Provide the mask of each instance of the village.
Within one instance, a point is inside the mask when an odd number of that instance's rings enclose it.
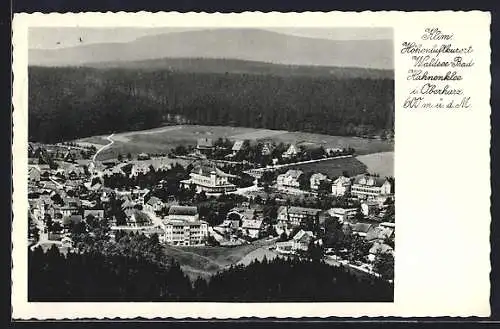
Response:
[[[309,143],[286,144],[269,141],[256,141],[200,138],[194,146],[180,145],[165,154],[122,154],[115,159],[100,161],[95,158],[99,150],[94,146],[66,143],[51,145],[30,143],[28,153],[29,246],[33,249],[39,246],[46,250],[55,245],[63,252],[77,252],[90,242],[84,237],[95,234],[95,227],[103,228],[105,239],[113,240],[128,233],[156,236],[160,244],[175,248],[200,247],[234,248],[238,246],[254,244],[260,246],[252,254],[256,259],[278,257],[320,258],[329,264],[337,266],[348,266],[362,272],[392,280],[395,231],[394,198],[394,177],[381,177],[376,173],[349,175],[347,170],[341,175],[332,178],[327,173],[297,169],[294,165],[351,157],[356,151],[351,148],[327,148]]]

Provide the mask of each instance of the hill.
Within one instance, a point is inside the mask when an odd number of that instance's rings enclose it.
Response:
[[[112,43],[90,44],[67,48],[53,49],[29,49],[29,64],[39,66],[80,66],[104,62],[119,62],[140,61],[164,58],[196,58],[235,59],[291,65],[307,65],[372,68],[393,70],[393,40],[335,40],[319,39],[295,36],[257,29],[232,29],[222,28],[214,29],[169,33],[143,37],[127,43]]]

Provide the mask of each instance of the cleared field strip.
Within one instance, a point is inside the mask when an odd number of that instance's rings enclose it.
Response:
[[[259,130],[252,132],[246,133],[230,136],[231,139],[242,140],[253,140],[269,138],[274,136],[281,135],[287,133],[287,131],[275,130],[261,129],[263,130]]]
[[[360,161],[366,165],[368,172],[372,173],[376,173],[382,176],[394,176],[394,152],[379,152],[381,153],[376,153],[355,157]]]
[[[136,155],[143,152],[152,154],[159,153],[167,154],[173,148],[180,145],[189,146],[195,146],[198,138],[209,138],[214,140],[218,138],[227,138],[231,140],[253,140],[266,139],[278,143],[282,142],[286,144],[303,142],[321,145],[326,148],[331,147],[353,147],[358,155],[382,152],[389,152],[394,150],[393,144],[386,141],[365,139],[354,137],[328,135],[299,132],[289,132],[280,130],[260,129],[241,127],[219,126],[185,125],[161,127],[147,130],[116,133],[114,137],[115,143],[99,155],[99,159],[104,160],[116,158],[118,154],[125,155],[129,153]],[[78,139],[77,143],[107,144],[106,136],[96,136]]]

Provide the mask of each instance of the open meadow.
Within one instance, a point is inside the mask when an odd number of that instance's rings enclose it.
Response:
[[[188,145],[195,146],[197,139],[202,138],[216,139],[221,137],[233,140],[264,140],[287,143],[294,143],[307,142],[334,148],[353,147],[358,155],[393,151],[393,144],[386,141],[354,137],[336,136],[299,132],[289,132],[281,130],[259,129],[253,128],[222,126],[180,125],[178,126],[169,126],[146,130],[117,133],[113,136],[115,143],[98,155],[98,160],[104,160],[115,158],[120,154],[124,155],[128,153],[135,155],[143,152],[150,153],[167,153],[178,145]],[[80,139],[76,141],[97,144],[107,144],[104,136],[94,136]]]
[[[176,261],[180,263],[183,270],[191,279],[196,279],[198,276],[207,279],[212,275],[234,264],[239,264],[242,260],[246,263],[255,257],[259,258],[260,252],[255,254],[254,251],[259,250],[273,244],[276,239],[270,240],[263,239],[255,241],[251,244],[246,244],[233,247],[213,247],[207,246],[185,247],[176,247],[169,245],[165,245],[164,250],[167,255],[173,257]]]
[[[366,166],[369,173],[374,173],[378,174],[382,177],[388,176],[393,177],[394,175],[394,152],[382,152],[378,153],[357,156],[356,158],[360,161]]]
[[[321,173],[325,174],[330,177],[333,178],[343,175],[345,171],[349,176],[353,176],[367,172],[367,166],[356,158],[354,157],[347,158],[334,158],[326,160],[315,162],[288,166],[287,169],[298,169],[304,172]]]

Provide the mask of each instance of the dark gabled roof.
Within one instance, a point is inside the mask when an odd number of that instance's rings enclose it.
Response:
[[[175,206],[171,206],[168,213],[170,215],[186,215],[193,216],[197,214],[198,214],[198,212],[197,207],[193,206],[181,206],[173,205]]]

